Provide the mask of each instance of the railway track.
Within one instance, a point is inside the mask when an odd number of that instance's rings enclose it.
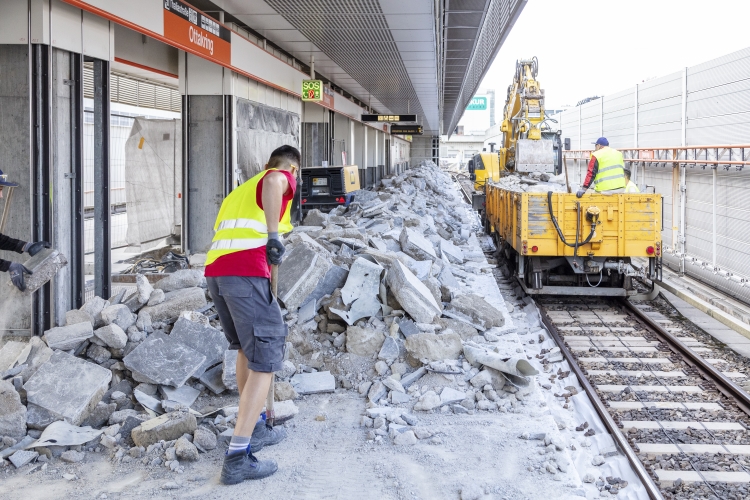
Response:
[[[543,322],[552,335],[612,436],[639,476],[651,498],[702,498],[741,499],[750,498],[750,397],[739,385],[750,373],[746,361],[739,357],[727,354],[725,348],[680,316],[663,300],[633,303],[619,299],[568,297],[537,298]],[[544,351],[539,355],[549,369],[548,374],[554,374],[554,363],[548,362]]]

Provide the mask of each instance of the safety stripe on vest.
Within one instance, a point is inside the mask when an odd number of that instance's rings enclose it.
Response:
[[[261,222],[256,220],[244,218],[240,218],[238,219],[230,219],[222,221],[219,225],[217,230],[232,229],[253,229],[260,232],[267,233],[267,226]]]
[[[595,179],[594,183],[597,184],[610,180],[621,178],[624,178],[624,174],[616,174],[618,175],[607,176],[609,177],[604,177],[599,179]]]
[[[211,246],[211,250],[245,250],[257,248],[267,245],[268,239],[266,238],[251,238],[249,239],[224,239],[213,242]]]
[[[600,173],[615,169],[623,168],[623,165],[613,165],[607,167],[598,169],[597,173]]]

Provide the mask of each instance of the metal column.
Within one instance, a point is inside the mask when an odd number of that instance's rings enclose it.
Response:
[[[95,259],[94,272],[95,294],[107,300],[111,295],[111,241],[110,229],[111,223],[109,158],[110,160],[110,106],[109,83],[109,62],[97,59],[93,59],[94,111],[94,245]]]
[[[38,241],[51,241],[50,171],[50,109],[51,103],[49,70],[50,66],[50,47],[45,45],[32,44],[31,77],[33,166],[32,174],[33,184],[33,240]],[[36,335],[41,335],[51,327],[51,286],[48,282],[33,295],[32,332]]]
[[[71,53],[71,96],[70,117],[72,139],[70,180],[72,184],[71,217],[71,253],[68,257],[71,278],[70,289],[73,307],[80,308],[84,302],[85,285],[84,256],[83,180],[83,94],[83,63],[81,54]]]

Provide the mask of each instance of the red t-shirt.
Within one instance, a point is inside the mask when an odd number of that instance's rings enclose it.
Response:
[[[270,279],[270,269],[266,256],[266,247],[261,247],[236,252],[220,257],[205,268],[205,277],[229,276],[260,277]],[[283,196],[279,221],[283,218],[288,202],[293,199],[296,188],[296,179],[290,171],[278,170],[286,176],[289,182],[290,188]],[[263,184],[262,180],[257,184],[256,201],[262,210],[262,194]]]

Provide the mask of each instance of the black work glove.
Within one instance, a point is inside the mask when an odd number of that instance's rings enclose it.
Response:
[[[24,272],[30,275],[34,273],[21,264],[14,262],[10,264],[8,272],[9,272],[12,283],[22,292],[26,290]]]
[[[272,265],[280,265],[282,262],[282,258],[285,253],[285,248],[283,244],[280,240],[277,233],[269,233],[268,240],[266,247],[266,253],[268,262]]]
[[[31,256],[35,255],[44,248],[50,248],[51,244],[45,241],[41,241],[39,242],[32,242],[26,243],[23,250]]]
[[[581,198],[585,193],[587,191],[583,189],[579,189],[576,194],[577,198]]]

